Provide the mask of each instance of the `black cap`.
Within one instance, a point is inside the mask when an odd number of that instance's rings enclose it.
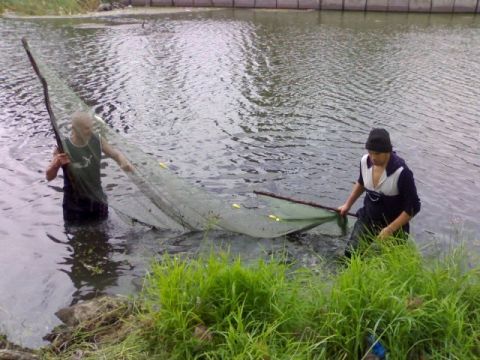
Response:
[[[392,145],[390,139],[389,133],[385,129],[381,128],[372,129],[366,142],[365,147],[368,150],[376,152],[387,153],[392,151]]]

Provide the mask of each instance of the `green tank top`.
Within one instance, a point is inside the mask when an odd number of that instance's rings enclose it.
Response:
[[[68,168],[75,182],[74,187],[80,197],[87,197],[93,200],[104,201],[105,197],[101,184],[100,167],[101,155],[102,151],[100,138],[96,135],[92,135],[87,144],[83,146],[78,146],[73,144],[70,139],[66,139],[65,144],[65,151],[70,155],[71,162]],[[70,192],[74,191],[67,175],[64,178],[65,190]]]

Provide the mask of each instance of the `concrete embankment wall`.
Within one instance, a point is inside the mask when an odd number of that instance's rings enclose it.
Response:
[[[296,9],[335,10],[352,11],[372,11],[405,12],[442,13],[480,13],[480,0],[124,0],[123,3],[135,6],[168,6],[191,7],[224,7],[247,8]]]

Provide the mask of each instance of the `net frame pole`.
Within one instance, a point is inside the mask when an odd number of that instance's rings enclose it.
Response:
[[[310,206],[327,210],[334,211],[338,213],[339,211],[338,209],[331,207],[318,204],[313,202],[296,199],[268,192],[260,191],[256,191],[255,189],[254,193],[258,195],[261,195],[279,199]],[[347,215],[355,217],[359,217],[355,214],[348,211]]]

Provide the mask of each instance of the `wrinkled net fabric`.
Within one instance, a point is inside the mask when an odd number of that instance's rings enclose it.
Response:
[[[133,172],[125,173],[110,160],[102,159],[102,179],[104,190],[108,197],[108,204],[126,219],[162,229],[170,229],[182,231],[209,230],[223,230],[261,238],[272,238],[308,230],[323,224],[330,223],[328,234],[339,235],[345,232],[347,224],[336,212],[267,196],[258,196],[248,200],[248,207],[243,206],[240,200],[221,198],[220,194],[213,194],[194,186],[177,175],[155,157],[145,153],[109,127],[99,116],[93,114],[92,110],[32,51],[40,72],[47,82],[51,105],[54,115],[54,124],[63,142],[69,137],[71,130],[71,115],[76,111],[84,111],[90,113],[95,120],[95,132],[113,146],[122,152],[135,168]],[[103,200],[95,197],[95,191],[89,183],[81,183],[82,179],[74,178],[73,182],[97,201]]]

